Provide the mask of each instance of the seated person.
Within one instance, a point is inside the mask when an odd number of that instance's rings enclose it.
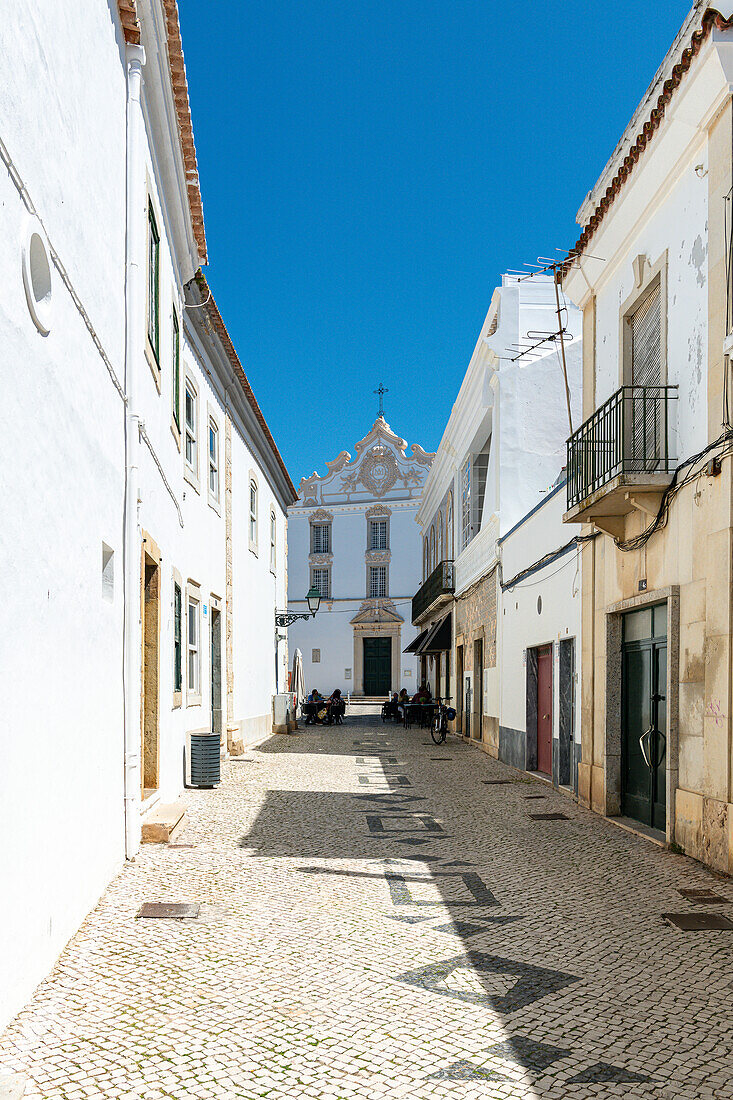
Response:
[[[429,687],[423,682],[413,697],[411,702],[418,703],[425,703],[430,701],[432,697]]]
[[[308,697],[308,702],[315,703],[322,702],[323,698],[316,688],[314,688]]]
[[[389,700],[385,705],[385,713],[388,718],[399,719],[400,714],[398,704],[399,699],[398,695],[395,691]]]
[[[335,689],[327,702],[330,704],[330,721],[340,721],[345,713],[346,705],[340,689]]]

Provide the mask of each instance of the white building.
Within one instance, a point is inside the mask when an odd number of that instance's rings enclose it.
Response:
[[[219,732],[222,753],[270,734],[276,681],[274,609],[284,604],[286,589],[286,510],[296,494],[201,273],[206,243],[175,0],[83,0],[63,7],[44,0],[20,0],[0,20],[3,80],[0,85],[0,230],[5,278],[0,314],[4,460],[0,467],[0,586],[7,625],[0,643],[2,718],[0,786],[0,876],[4,895],[0,931],[7,946],[0,962],[0,1024],[22,1005],[125,858],[136,853],[143,830],[157,820],[162,835],[179,819],[186,735],[202,728]],[[284,676],[288,651],[283,644],[278,655]]]
[[[302,649],[306,687],[329,693],[337,688],[357,696],[382,696],[405,685],[411,694],[416,690],[417,665],[414,656],[402,652],[416,634],[410,623],[410,600],[419,580],[420,535],[415,523],[421,493],[433,456],[414,443],[407,452],[407,442],[393,433],[381,414],[366,437],[356,444],[353,460],[346,450],[326,464],[329,473],[301,479],[298,502],[289,509],[289,608],[296,611],[306,610],[304,596],[315,585],[323,599],[317,617],[291,626],[290,645]]]
[[[494,756],[523,769],[540,770],[567,786],[575,780],[564,763],[567,752],[567,727],[560,723],[561,682],[563,708],[570,688],[566,683],[568,651],[563,649],[561,681],[559,644],[579,637],[579,600],[566,601],[566,576],[534,567],[548,554],[558,551],[569,539],[562,525],[554,486],[564,465],[570,410],[574,423],[579,421],[581,364],[580,313],[563,303],[559,320],[553,279],[540,275],[529,278],[504,276],[492,302],[431,469],[417,517],[423,532],[423,583],[414,597],[412,620],[422,633],[415,647],[433,691],[452,698],[457,711],[456,730]],[[532,597],[514,589],[504,590],[502,581],[531,568]],[[562,324],[568,387],[566,391],[561,344],[556,338],[540,342],[541,334],[556,334]],[[537,714],[537,692],[549,704]],[[563,730],[563,765],[560,769],[559,736]],[[534,599],[534,620],[528,609]]]

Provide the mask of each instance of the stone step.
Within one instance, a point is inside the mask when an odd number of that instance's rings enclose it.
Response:
[[[144,819],[142,824],[141,839],[142,843],[166,843],[170,841],[174,832],[181,824],[186,812],[186,806],[181,802],[155,806]]]

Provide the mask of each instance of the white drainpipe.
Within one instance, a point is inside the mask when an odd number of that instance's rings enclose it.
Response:
[[[136,403],[136,366],[143,348],[144,328],[143,308],[144,296],[141,267],[145,255],[144,166],[142,158],[142,113],[140,100],[145,53],[141,46],[128,45],[126,49],[127,84],[126,133],[126,267],[125,300],[125,389],[127,396],[125,447],[124,591],[124,777],[125,855],[132,859],[140,848],[141,750],[140,704],[141,648],[140,617],[140,559],[141,545],[138,527],[139,474],[138,468],[139,436],[139,416]]]

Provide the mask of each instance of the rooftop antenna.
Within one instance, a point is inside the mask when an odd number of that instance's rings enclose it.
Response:
[[[379,387],[372,392],[376,395],[379,395],[379,406],[378,419],[379,417],[383,418],[384,414],[383,403],[383,398],[384,394],[389,392],[388,388],[383,387],[382,381]]]
[[[516,277],[517,282],[525,281],[539,275],[551,275],[555,292],[557,323],[557,328],[554,332],[528,331],[523,339],[507,348],[509,354],[505,357],[512,362],[535,362],[543,353],[541,349],[547,345],[559,344],[561,363],[564,381],[569,430],[572,436],[573,430],[570,393],[565,352],[565,340],[572,341],[572,335],[567,332],[567,308],[560,303],[559,271],[572,262],[576,255],[574,251],[556,250],[563,253],[560,258],[537,257],[537,264],[525,264],[525,270],[507,272]]]

